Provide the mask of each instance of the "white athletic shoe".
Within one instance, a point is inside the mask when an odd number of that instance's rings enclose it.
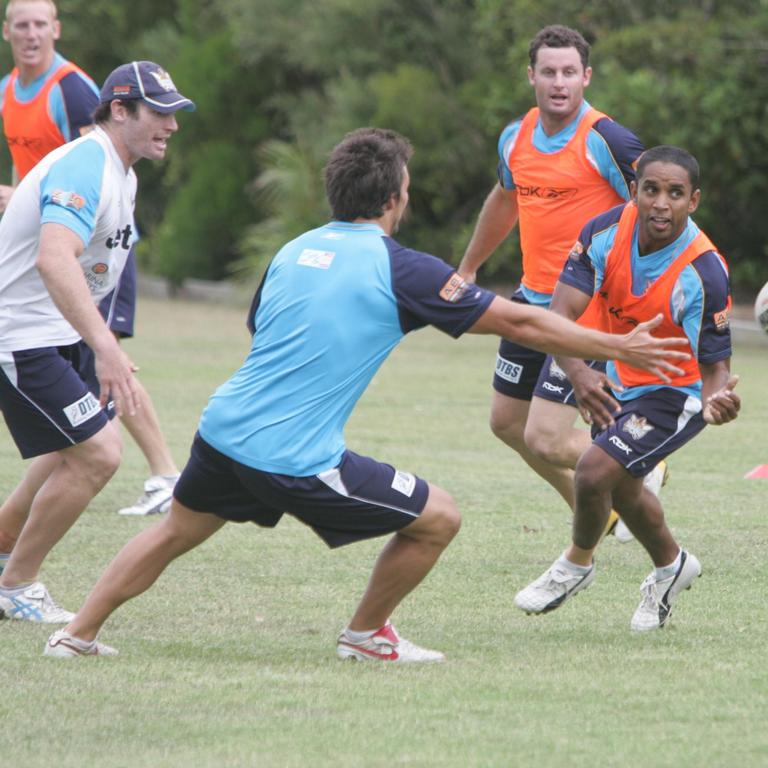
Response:
[[[561,606],[568,598],[589,586],[595,578],[595,564],[584,574],[575,574],[565,569],[559,561],[555,561],[552,566],[537,579],[515,595],[514,602],[517,607],[529,614],[539,614],[551,611]]]
[[[631,620],[631,630],[639,632],[650,631],[664,627],[670,616],[673,603],[680,592],[691,587],[694,579],[701,575],[701,567],[697,557],[683,550],[681,556],[681,564],[676,574],[663,580],[657,582],[654,571],[646,578],[640,588],[642,599]]]
[[[144,484],[144,493],[134,505],[117,510],[119,515],[130,516],[159,514],[165,512],[169,509],[177,476],[171,479],[162,476],[151,476]]]
[[[72,658],[80,656],[115,656],[119,653],[115,648],[98,642],[95,640],[90,642],[79,639],[62,630],[54,632],[48,639],[42,655],[61,658]]]
[[[662,487],[668,482],[669,472],[666,461],[663,460],[656,465],[653,470],[644,477],[643,484],[646,488],[658,498]],[[613,533],[616,539],[621,543],[628,543],[634,539],[634,535],[620,517],[613,529]]]
[[[24,620],[49,624],[67,624],[73,619],[75,614],[62,608],[51,597],[45,586],[40,582],[35,582],[19,594],[12,596],[6,596],[0,593],[0,608],[8,619]]]
[[[337,655],[342,659],[348,659],[360,661],[381,661],[395,663],[432,663],[444,661],[445,657],[441,652],[422,648],[399,636],[392,624],[388,622],[371,637],[359,643],[351,641],[346,634],[346,629],[339,637],[337,643]]]

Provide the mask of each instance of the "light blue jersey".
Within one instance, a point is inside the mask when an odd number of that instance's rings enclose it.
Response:
[[[254,332],[251,350],[243,366],[215,392],[202,416],[199,431],[204,440],[225,455],[255,469],[293,476],[310,476],[336,466],[345,450],[343,428],[354,406],[387,356],[408,331],[431,324],[456,337],[468,329],[489,305],[494,295],[460,280],[452,267],[435,257],[404,248],[391,239],[375,224],[332,222],[285,245],[275,257],[256,296],[250,319]]]

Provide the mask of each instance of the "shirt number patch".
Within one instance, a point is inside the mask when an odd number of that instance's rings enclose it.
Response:
[[[335,252],[331,252],[312,249],[304,249],[299,255],[297,264],[320,269],[329,269],[335,256]]]

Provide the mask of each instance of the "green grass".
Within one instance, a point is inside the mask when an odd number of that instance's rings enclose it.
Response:
[[[334,656],[334,640],[360,595],[381,541],[330,551],[303,526],[287,518],[275,531],[232,525],[172,566],[153,589],[117,612],[104,628],[103,639],[122,650],[118,658],[61,662],[40,656],[49,628],[13,622],[0,622],[3,689],[0,698],[0,760],[8,766],[354,766],[734,766],[768,766],[768,675],[766,671],[766,481],[744,481],[743,473],[768,460],[766,443],[768,362],[764,350],[739,349],[732,368],[742,374],[743,415],[733,426],[710,428],[673,458],[663,500],[674,532],[702,561],[704,576],[680,600],[668,629],[648,636],[632,636],[627,627],[650,563],[638,545],[607,540],[598,552],[598,578],[592,587],[553,615],[528,618],[511,605],[515,592],[543,570],[568,542],[569,516],[559,498],[494,439],[486,426],[495,340],[469,337],[457,343],[429,329],[407,339],[380,372],[348,425],[350,447],[420,474],[452,492],[464,514],[463,530],[428,579],[399,609],[395,622],[406,636],[447,653],[448,663],[423,669],[341,664]],[[155,401],[174,454],[182,464],[206,398],[240,363],[248,345],[242,309],[142,300],[137,339],[125,343]],[[121,544],[152,521],[120,518],[113,511],[138,495],[147,471],[135,446],[126,440],[125,461],[118,474],[49,557],[41,574],[57,599],[74,609]],[[0,479],[7,490],[24,468],[4,430],[0,439]]]

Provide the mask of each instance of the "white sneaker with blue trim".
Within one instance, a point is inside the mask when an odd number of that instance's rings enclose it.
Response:
[[[5,614],[5,618],[51,624],[67,624],[73,619],[75,614],[62,608],[51,597],[45,586],[40,582],[35,582],[17,594],[8,595],[8,590],[0,589],[0,610]]]

